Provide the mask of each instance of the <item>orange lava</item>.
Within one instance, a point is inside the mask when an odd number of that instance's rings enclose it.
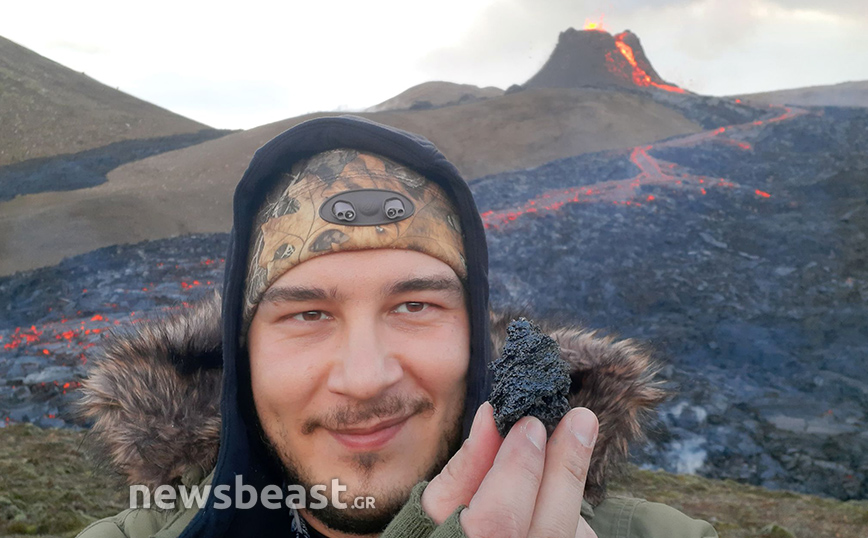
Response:
[[[3,345],[3,350],[18,350],[29,346],[33,353],[40,354],[55,360],[57,364],[67,364],[69,360],[87,364],[88,358],[85,352],[97,345],[97,340],[114,326],[134,324],[144,320],[134,311],[125,316],[118,312],[119,320],[115,315],[87,313],[80,310],[75,313],[76,319],[70,319],[64,316],[55,321],[42,324],[39,330],[34,324],[27,328],[20,327],[0,335],[0,341]],[[180,282],[181,288],[189,291],[202,286],[212,286],[214,281],[194,279]],[[64,393],[79,388],[80,383],[73,381],[53,383]],[[135,293],[156,293],[154,282],[147,286],[128,291]],[[225,263],[225,258],[204,260],[201,264],[205,266]],[[104,303],[105,307],[117,310],[119,305],[115,303]],[[165,311],[183,308],[179,307],[163,307]],[[82,294],[88,293],[88,289],[81,289]],[[183,307],[189,307],[189,303],[183,302]],[[50,306],[48,312],[53,310]]]
[[[655,145],[637,146],[631,150],[630,160],[641,172],[632,178],[603,182],[565,189],[548,191],[528,201],[519,208],[487,211],[481,214],[485,228],[497,229],[527,214],[555,211],[570,203],[583,203],[600,202],[631,206],[640,206],[644,203],[653,203],[656,199],[654,195],[648,195],[640,204],[641,187],[646,186],[668,186],[680,188],[692,188],[701,195],[707,195],[706,187],[731,188],[741,188],[738,184],[725,179],[693,175],[676,164],[655,158],[648,152],[655,148],[691,147],[703,142],[712,141],[732,145],[746,151],[753,148],[748,142],[722,137],[726,132],[732,136],[764,124],[782,121],[806,114],[807,110],[783,107],[783,113],[773,119],[725,127],[672,139]],[[756,189],[756,196],[769,198],[772,194]]]
[[[606,31],[603,27],[603,15],[602,13],[598,22],[593,21],[586,17],[585,24],[582,30],[601,31]]]
[[[646,87],[652,86],[667,91],[675,93],[685,93],[685,90],[676,86],[654,82],[644,69],[639,66],[635,58],[632,48],[623,41],[626,35],[626,31],[614,36],[616,46],[632,68],[632,80],[637,86]],[[607,54],[607,59],[611,60],[611,56]]]
[[[13,334],[10,335],[10,341],[4,344],[4,349],[15,349],[22,345],[27,345],[33,343],[37,343],[40,341],[40,337],[43,333],[43,331],[37,331],[35,326],[31,326],[29,333],[26,329],[22,332],[21,328],[16,328]]]

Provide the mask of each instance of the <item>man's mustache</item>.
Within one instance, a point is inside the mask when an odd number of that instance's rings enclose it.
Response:
[[[433,411],[435,407],[430,400],[421,397],[413,399],[398,395],[392,395],[371,402],[353,405],[348,405],[334,409],[324,414],[306,420],[302,429],[302,434],[309,434],[321,427],[332,430],[347,429],[369,421],[374,418],[388,419],[419,414]]]

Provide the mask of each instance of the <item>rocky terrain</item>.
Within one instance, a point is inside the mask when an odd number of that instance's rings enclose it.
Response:
[[[746,109],[715,100],[681,96],[685,108],[691,98],[697,120],[714,123],[728,114],[744,114],[744,122],[620,151],[606,151],[554,161],[538,168],[483,177],[471,184],[489,232],[493,304],[530,304],[539,316],[557,316],[648,342],[667,365],[662,373],[677,396],[666,405],[646,447],[635,454],[644,465],[847,499],[868,497],[866,412],[868,408],[868,242],[868,110],[837,108],[790,108]],[[67,405],[103,332],[167,308],[177,308],[221,283],[226,235],[188,236],[103,249],[64,261],[60,265],[0,279],[3,314],[0,318],[0,414],[6,422],[33,422],[45,426],[70,425]]]
[[[162,153],[194,145],[223,136],[229,132],[213,129],[204,129],[199,132],[147,139],[119,141],[97,148],[73,154],[59,155],[27,160],[0,168],[0,202],[11,200],[18,196],[47,192],[57,192],[77,190],[96,186],[106,182],[108,173],[121,165]]]
[[[773,488],[787,488],[846,498],[865,498],[868,493],[868,434],[865,427],[868,408],[868,249],[865,242],[868,231],[868,114],[862,109],[780,109],[763,119],[621,152],[602,153],[554,162],[536,169],[481,179],[474,186],[490,228],[494,304],[531,303],[544,315],[560,315],[650,342],[671,363],[664,373],[680,393],[664,410],[650,446],[640,454],[641,461],[673,470],[736,479]]]
[[[45,427],[75,426],[75,420],[69,415],[69,404],[74,398],[81,379],[86,376],[88,360],[105,332],[115,327],[133,324],[143,317],[168,309],[181,308],[222,284],[224,254],[228,235],[199,236],[190,235],[170,240],[151,242],[131,246],[111,247],[66,260],[56,266],[0,279],[0,416],[2,423],[30,422]]]
[[[498,89],[439,82],[420,84],[359,115],[428,137],[451,159],[469,180],[506,171],[537,166],[556,159],[649,143],[674,136],[700,132],[704,126],[686,112],[692,108],[675,106],[664,97],[678,97],[683,90],[666,85],[652,69],[635,35],[626,32],[613,36],[605,32],[568,31],[563,33],[552,57],[603,55],[598,62],[605,73],[604,80],[555,79],[556,84],[530,84],[505,93]],[[26,161],[18,168],[0,167],[0,275],[56,264],[64,258],[107,246],[176,236],[191,233],[226,233],[230,228],[231,194],[255,150],[279,133],[303,121],[329,113],[319,113],[292,118],[226,136],[152,156],[136,148],[117,147],[139,160],[104,161],[103,145],[84,152],[76,150],[50,161]],[[81,107],[56,112],[60,118],[83,116],[106,126],[113,125],[110,120]],[[36,139],[50,127],[34,121],[26,136]],[[611,47],[584,49],[588,42],[607,42]],[[729,100],[724,106],[731,112],[741,107]],[[8,105],[8,110],[21,110],[16,101]],[[78,103],[71,97],[57,100]],[[165,150],[166,144],[152,141]]]

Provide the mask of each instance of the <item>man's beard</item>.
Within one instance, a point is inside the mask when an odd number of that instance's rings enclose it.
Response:
[[[413,486],[423,480],[430,480],[437,475],[460,446],[463,417],[459,414],[452,421],[439,440],[440,445],[433,462],[407,486],[399,486],[390,491],[368,492],[349,492],[353,497],[367,495],[375,497],[375,507],[356,509],[351,506],[341,509],[328,502],[323,509],[307,509],[310,514],[329,528],[346,534],[369,535],[382,533],[408,500]],[[362,407],[347,407],[333,411],[327,416],[306,421],[302,433],[309,434],[322,425],[334,429],[361,423],[375,417],[384,418],[433,412],[433,403],[425,399],[410,400],[397,396],[392,396]],[[293,455],[281,450],[259,424],[263,440],[272,457],[281,465],[287,485],[299,485],[309,492],[314,485],[320,484],[302,464]],[[353,455],[353,462],[363,475],[370,477],[375,473],[374,468],[381,459],[376,452],[366,452]],[[280,428],[280,436],[285,437],[284,429]],[[331,498],[331,490],[325,493]]]

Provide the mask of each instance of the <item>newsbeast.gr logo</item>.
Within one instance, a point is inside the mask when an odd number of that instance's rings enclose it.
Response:
[[[370,496],[360,496],[353,498],[351,502],[345,502],[340,499],[341,494],[347,491],[347,487],[334,478],[331,482],[330,497],[326,496],[329,487],[321,484],[312,486],[309,491],[299,485],[288,485],[285,492],[275,485],[269,485],[259,491],[254,487],[243,483],[242,475],[236,475],[234,487],[224,484],[214,488],[209,484],[204,486],[194,485],[189,488],[182,484],[176,487],[165,484],[154,489],[152,497],[150,488],[143,485],[130,485],[130,509],[151,508],[151,499],[157,508],[165,510],[174,510],[180,504],[186,509],[195,508],[199,509],[203,508],[212,492],[215,497],[214,508],[219,509],[235,508],[240,509],[251,509],[259,503],[267,509],[293,508],[298,509],[323,509],[329,504],[338,509],[375,509],[375,498]],[[234,495],[229,494],[234,489]]]

